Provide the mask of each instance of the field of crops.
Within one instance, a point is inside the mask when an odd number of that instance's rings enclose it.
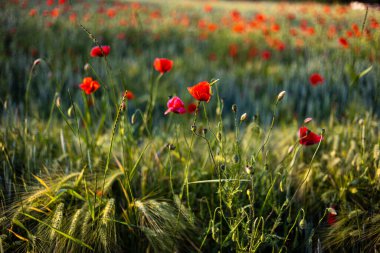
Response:
[[[11,0],[0,3],[0,252],[380,252],[380,128],[380,10],[359,4],[329,5],[309,3],[214,1],[120,1]]]

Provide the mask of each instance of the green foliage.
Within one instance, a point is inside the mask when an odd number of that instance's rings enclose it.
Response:
[[[268,49],[271,39],[261,30],[243,34],[232,32],[230,26],[218,23],[236,7],[226,3],[217,3],[212,15],[200,13],[200,3],[190,3],[186,8],[179,4],[174,6],[129,4],[113,19],[95,4],[83,9],[85,3],[76,3],[57,17],[25,15],[30,8],[23,9],[12,3],[6,3],[0,8],[2,24],[0,56],[4,63],[0,73],[1,116],[0,137],[0,252],[207,252],[279,252],[322,251],[368,252],[378,250],[380,227],[380,166],[378,104],[378,67],[369,56],[377,58],[379,31],[373,31],[373,37],[356,37],[351,40],[354,47],[346,50],[324,36],[324,19],[339,27],[362,21],[363,15],[339,6],[332,6],[330,14],[297,13],[295,20],[282,15],[275,21],[287,28],[298,26],[305,19],[318,30],[314,36],[300,35],[306,46],[297,47],[301,43],[284,29],[270,36],[286,41],[287,51],[274,50],[270,61],[248,57],[252,44],[261,52]],[[186,85],[213,78],[211,103],[199,102],[194,114],[163,116],[167,95],[185,95]],[[297,132],[301,124],[295,119],[313,116],[315,120],[302,123],[324,138],[314,146],[302,146]],[[243,16],[252,17],[263,11],[277,17],[277,5],[266,3],[252,5],[237,3],[236,8],[244,9]],[[96,77],[102,88],[93,95],[86,95],[73,88],[86,75]],[[173,70],[162,75],[152,72],[153,58],[165,56],[175,60]],[[91,59],[87,56],[92,43],[111,44],[112,53],[108,57]],[[204,20],[220,24],[218,32],[207,34],[207,39],[202,39],[204,31],[198,27]],[[307,79],[311,72],[323,72],[326,81],[322,86],[311,87]],[[287,15],[306,7],[321,11],[324,6],[295,4],[287,7]],[[229,52],[231,44],[240,45],[237,56],[231,56]],[[129,100],[123,95],[127,89],[136,93],[136,100]],[[32,65],[34,48],[43,60]],[[72,13],[78,14],[81,23],[67,21]],[[51,7],[37,5],[39,11],[53,11]],[[160,21],[154,19],[154,10],[160,10]],[[210,61],[208,56],[217,52],[218,60]],[[130,18],[128,27],[121,13]],[[336,37],[346,32],[339,28]]]

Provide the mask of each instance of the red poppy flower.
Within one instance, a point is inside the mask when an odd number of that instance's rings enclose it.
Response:
[[[271,56],[271,55],[270,51],[266,50],[262,52],[261,56],[263,60],[269,60]]]
[[[156,58],[154,61],[154,66],[155,70],[163,74],[171,70],[173,66],[173,61],[165,58]]]
[[[336,223],[337,219],[336,220],[337,213],[334,207],[330,207],[329,209],[328,207],[327,222],[330,225],[334,225],[332,224]]]
[[[324,82],[324,78],[319,74],[318,73],[314,73],[310,75],[309,80],[310,84],[313,86],[317,86],[318,84],[322,84]]]
[[[85,77],[87,78],[84,78],[82,83],[78,86],[87,94],[90,94],[94,92],[98,89],[100,88],[100,84],[96,81],[94,80],[90,77]]]
[[[124,96],[127,100],[131,100],[135,98],[134,92],[133,94],[132,92],[128,90],[124,95]]]
[[[348,48],[349,46],[348,42],[344,37],[340,37],[339,39],[339,43],[345,48]]]
[[[322,141],[323,137],[312,132],[307,128],[305,127],[301,127],[298,132],[299,140],[300,144],[303,145],[307,146],[316,144]]]
[[[176,96],[170,99],[169,100],[167,104],[168,109],[166,110],[164,114],[166,115],[171,112],[179,114],[183,114],[187,112],[186,111],[183,101],[178,97]]]
[[[209,101],[211,98],[211,88],[210,84],[206,81],[203,81],[191,87],[189,87],[187,88],[189,92],[196,100],[200,101],[204,101],[209,102]]]
[[[197,105],[193,103],[192,103],[188,105],[187,108],[187,112],[191,114],[192,113],[196,111],[197,107]]]
[[[110,52],[110,46],[107,46],[106,45],[99,47],[100,46],[96,46],[92,48],[90,53],[91,57],[100,57],[107,56]],[[102,51],[103,49],[103,53]]]

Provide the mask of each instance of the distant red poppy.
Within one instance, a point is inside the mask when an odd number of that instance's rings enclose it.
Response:
[[[191,114],[192,113],[196,111],[197,107],[197,105],[193,103],[190,103],[187,107],[187,112]]]
[[[132,92],[128,90],[124,95],[124,96],[127,100],[131,100],[135,98],[134,92],[133,94]]]
[[[209,102],[209,101],[211,98],[211,88],[210,84],[206,81],[203,81],[191,87],[189,87],[187,88],[189,92],[196,100],[200,101],[204,101]]]
[[[344,47],[344,48],[348,48],[349,46],[348,42],[344,37],[340,37],[339,40],[340,45]]]
[[[238,53],[238,46],[236,44],[233,44],[229,45],[229,55],[233,58],[237,57]]]
[[[303,145],[307,146],[316,144],[322,141],[323,137],[312,132],[307,128],[305,127],[301,127],[299,130],[298,135],[300,144]]]
[[[37,15],[37,10],[35,8],[31,8],[33,9],[30,9],[29,14],[29,16],[33,17],[33,16]]]
[[[92,48],[90,53],[91,57],[100,57],[107,56],[110,52],[110,46],[103,45],[105,46],[101,46],[101,48],[98,46],[96,46]],[[103,49],[103,53],[102,51]]]
[[[213,7],[211,5],[207,4],[205,5],[204,6],[204,11],[208,13],[210,13],[213,9]]]
[[[90,94],[94,92],[98,89],[100,88],[100,84],[96,81],[94,80],[90,77],[85,77],[82,82],[79,86],[85,93],[89,95]]]
[[[154,66],[155,70],[163,74],[171,70],[173,66],[173,61],[165,58],[156,58],[154,61]]]
[[[327,223],[330,225],[334,225],[332,224],[336,223],[337,219],[336,220],[337,213],[334,206],[327,209],[330,211],[328,211],[327,216]]]
[[[271,55],[270,51],[266,50],[262,52],[261,56],[263,60],[269,60],[271,56]]]
[[[309,80],[310,84],[313,86],[317,86],[318,84],[322,84],[324,82],[324,78],[319,74],[318,73],[314,73],[310,75]]]
[[[167,104],[168,109],[166,110],[164,114],[166,115],[171,112],[179,114],[183,114],[187,112],[186,111],[183,101],[178,97],[176,96],[170,99],[169,100]]]

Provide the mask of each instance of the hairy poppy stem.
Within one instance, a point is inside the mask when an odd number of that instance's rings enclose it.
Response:
[[[106,175],[109,168],[110,157],[111,155],[114,139],[115,134],[116,132],[117,124],[119,119],[120,113],[123,109],[123,104],[126,98],[127,97],[123,95],[121,102],[120,102],[116,117],[114,123],[111,136],[110,146],[107,157],[106,164],[104,172],[103,183],[102,188],[102,192],[103,194],[105,183]],[[126,90],[124,93],[124,95],[126,91],[127,92]]]

